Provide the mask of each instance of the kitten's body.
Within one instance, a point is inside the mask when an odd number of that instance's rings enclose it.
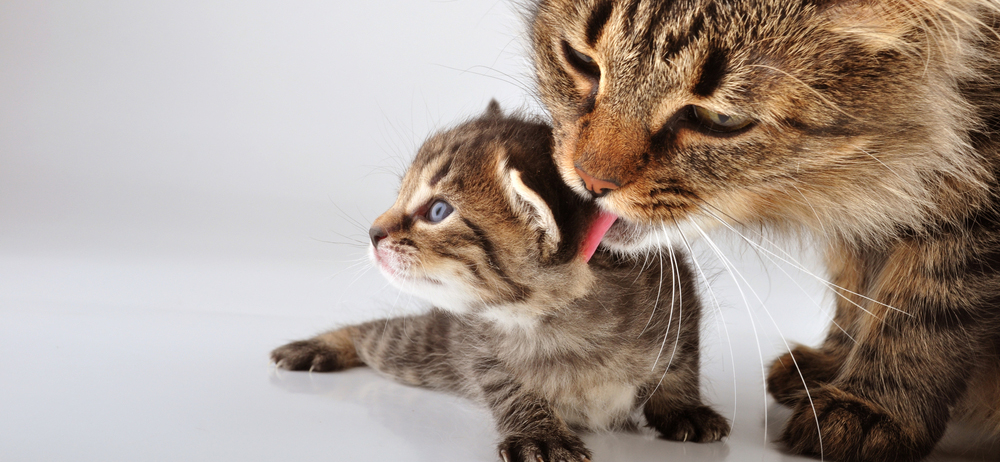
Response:
[[[728,433],[727,421],[701,402],[699,388],[699,306],[691,274],[683,258],[675,253],[650,255],[650,260],[620,257],[598,250],[589,264],[578,254],[585,231],[596,215],[593,205],[581,200],[560,181],[551,157],[551,134],[547,126],[502,116],[494,106],[486,116],[434,137],[422,147],[405,178],[395,206],[376,220],[372,230],[374,260],[392,282],[443,307],[422,315],[384,319],[339,329],[276,349],[271,356],[280,367],[298,370],[332,371],[364,364],[408,384],[454,392],[483,402],[491,409],[502,437],[501,452],[507,460],[582,460],[590,455],[569,425],[601,430],[627,424],[641,410],[649,426],[668,439],[714,442]]]
[[[807,231],[826,244],[831,278],[839,298],[834,324],[820,349],[800,348],[776,361],[767,383],[776,400],[796,408],[782,437],[793,451],[839,460],[916,460],[930,452],[952,418],[975,418],[977,426],[1000,436],[1000,216],[1000,83],[1000,2],[993,0],[729,0],[541,0],[534,14],[533,35],[540,94],[554,117],[557,163],[566,182],[621,217],[604,242],[627,252],[656,245],[664,229],[701,229],[721,223],[749,233],[757,226]],[[807,398],[799,369],[811,390]]]

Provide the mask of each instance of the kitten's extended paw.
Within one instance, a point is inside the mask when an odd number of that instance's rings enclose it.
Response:
[[[339,371],[357,365],[357,356],[352,347],[348,352],[330,346],[316,339],[310,339],[290,343],[271,351],[271,359],[278,367],[290,370],[305,370],[319,372]]]
[[[899,462],[920,460],[930,452],[936,441],[924,430],[904,427],[877,404],[839,389],[831,385],[825,385],[811,391],[812,403],[807,399],[801,400],[797,405],[781,436],[781,440],[793,452],[839,462]]]
[[[654,429],[665,439],[677,441],[702,443],[718,441],[729,435],[730,426],[727,420],[705,404],[691,407],[679,409],[662,415],[652,415],[647,411],[646,416],[648,426]]]
[[[591,455],[580,438],[572,433],[555,431],[551,434],[519,435],[508,436],[499,446],[499,453],[504,462],[589,462]]]
[[[835,380],[843,362],[833,355],[809,347],[799,346],[777,359],[771,366],[767,379],[767,389],[779,404],[791,407],[795,405],[806,396],[805,387],[812,389]]]

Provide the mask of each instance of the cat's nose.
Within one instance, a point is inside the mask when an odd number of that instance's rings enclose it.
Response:
[[[577,173],[584,182],[586,188],[596,197],[601,197],[613,190],[618,189],[620,185],[616,182],[612,180],[595,178],[582,169],[578,164],[575,168]]]
[[[383,228],[377,225],[370,227],[369,234],[373,247],[377,248],[380,241],[388,236],[388,232]]]

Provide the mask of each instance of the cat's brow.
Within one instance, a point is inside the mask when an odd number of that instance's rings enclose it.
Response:
[[[728,59],[726,52],[713,46],[709,51],[702,66],[702,69],[697,81],[692,89],[693,94],[702,97],[709,97],[719,88],[727,71]]]
[[[598,4],[589,18],[586,25],[585,33],[587,44],[593,47],[596,43],[601,34],[613,11],[615,5],[609,0],[601,0]]]

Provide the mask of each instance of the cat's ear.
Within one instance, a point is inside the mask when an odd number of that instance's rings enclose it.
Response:
[[[509,169],[507,173],[509,186],[508,191],[512,205],[534,230],[540,234],[541,239],[539,239],[541,256],[543,261],[548,260],[558,249],[561,239],[561,234],[551,209],[542,197],[523,182],[522,177],[522,172],[514,169]]]
[[[496,99],[491,99],[488,105],[486,110],[483,115],[484,118],[493,119],[498,119],[503,117],[503,113],[499,103],[498,103]]]

